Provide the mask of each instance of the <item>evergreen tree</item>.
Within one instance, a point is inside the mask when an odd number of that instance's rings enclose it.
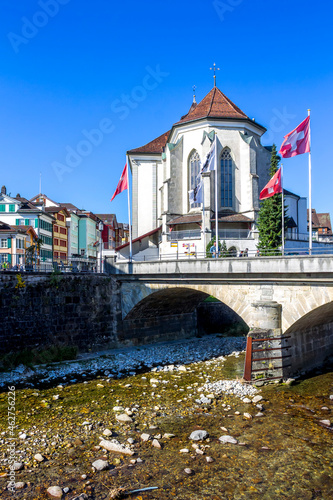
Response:
[[[275,195],[262,201],[259,212],[257,224],[259,232],[259,239],[258,248],[261,254],[271,254],[276,252],[282,244],[282,194],[275,194]],[[275,143],[272,148],[269,174],[271,179],[279,168],[279,163],[281,159],[277,154]],[[286,234],[288,220],[285,208],[285,232]]]

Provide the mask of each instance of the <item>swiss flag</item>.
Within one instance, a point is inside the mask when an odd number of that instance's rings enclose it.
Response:
[[[300,123],[294,130],[285,136],[279,152],[283,158],[289,158],[301,154],[310,152],[310,115],[305,120]]]
[[[116,195],[120,194],[123,191],[127,189],[128,189],[128,182],[127,167],[127,163],[126,163],[119,181],[116,189],[110,201],[113,201]]]
[[[279,169],[271,179],[260,193],[260,195],[259,199],[262,200],[270,197],[278,193],[282,193],[281,174],[281,168],[279,168]]]

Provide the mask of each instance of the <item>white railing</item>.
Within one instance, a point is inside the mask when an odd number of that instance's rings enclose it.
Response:
[[[201,232],[200,228],[195,230],[171,231],[171,232],[167,234],[167,241],[172,241],[192,239],[201,239]]]

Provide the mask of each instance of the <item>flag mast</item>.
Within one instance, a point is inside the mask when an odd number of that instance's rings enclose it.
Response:
[[[127,155],[126,154],[127,170],[127,180],[128,190],[127,188],[128,196],[128,209],[129,229],[129,261],[132,262],[132,235],[131,218],[131,214],[130,197],[129,173],[128,175],[129,168],[129,159]]]
[[[217,135],[215,131],[215,139],[214,137],[215,143],[215,159],[214,163],[215,163],[214,167],[215,171],[215,224],[216,244],[216,258],[218,258],[219,252],[219,245],[218,224],[218,204],[217,173]]]
[[[284,207],[284,200],[283,181],[283,163],[281,163],[281,180],[282,198],[282,256],[284,256],[285,244],[285,226]]]
[[[312,253],[312,180],[311,169],[312,171],[311,164],[311,129],[310,118],[309,120],[309,154],[308,158],[309,166],[309,255],[313,254]],[[308,109],[308,116],[310,117],[310,109]]]

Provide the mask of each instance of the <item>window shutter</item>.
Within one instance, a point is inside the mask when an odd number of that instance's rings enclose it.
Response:
[[[7,241],[7,248],[11,248],[13,246],[11,245],[12,241],[11,238],[8,238]]]
[[[8,256],[8,263],[10,263],[11,265],[12,259],[12,255],[11,254],[7,254]]]
[[[29,224],[29,219],[25,219],[25,225],[28,226]]]
[[[38,225],[39,220],[37,217],[35,220],[35,228],[38,228],[39,224]]]
[[[19,219],[16,219],[16,224],[18,227],[19,223]]]

